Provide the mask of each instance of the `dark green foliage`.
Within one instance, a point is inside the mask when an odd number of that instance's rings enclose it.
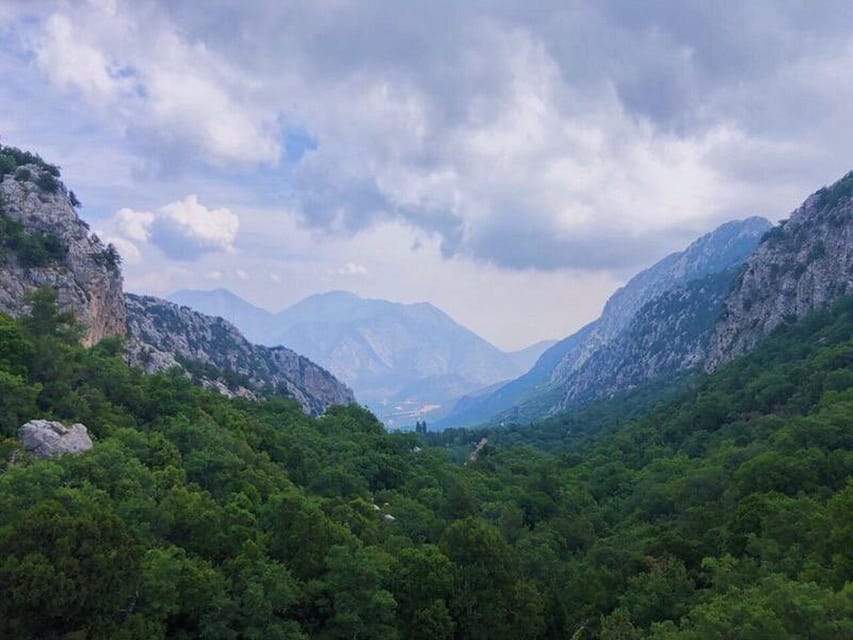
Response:
[[[27,232],[21,223],[0,213],[0,254],[15,254],[22,266],[30,268],[44,266],[61,261],[67,255],[67,248],[58,236],[43,232]]]
[[[667,390],[652,386],[537,425],[474,434],[457,432],[443,442],[467,453],[480,436],[490,438],[476,460],[455,465],[433,434],[388,434],[370,413],[356,406],[332,408],[320,419],[307,418],[293,402],[277,399],[254,404],[203,391],[178,372],[147,377],[125,366],[116,339],[84,350],[71,317],[55,312],[55,294],[45,289],[30,299],[32,314],[20,320],[0,318],[0,638],[357,638],[572,638],[693,640],[703,638],[844,638],[853,636],[853,565],[849,551],[853,544],[853,435],[853,301],[784,328],[755,352],[709,377],[692,379]],[[16,426],[35,416],[84,422],[95,439],[95,449],[83,455],[42,461],[14,452]]]
[[[54,178],[60,178],[60,172],[59,167],[46,162],[38,155],[10,146],[0,145],[0,180],[8,173],[14,172],[16,168],[25,165],[34,165],[41,169],[44,173]]]
[[[101,252],[93,255],[94,260],[99,264],[106,267],[114,272],[118,272],[122,261],[120,254],[114,245],[111,243]]]
[[[41,173],[36,180],[36,184],[41,190],[52,194],[58,191],[60,184],[59,180],[52,174],[46,171]]]
[[[819,206],[827,209],[831,209],[835,207],[844,200],[853,197],[853,171],[832,185],[823,188],[817,192]]]

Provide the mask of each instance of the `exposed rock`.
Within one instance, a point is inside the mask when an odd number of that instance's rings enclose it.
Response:
[[[354,389],[358,397],[390,428],[414,422],[425,406],[431,420],[460,396],[481,389],[489,384],[514,378],[528,370],[549,344],[539,344],[515,353],[503,352],[458,323],[439,309],[427,303],[404,304],[375,299],[365,299],[348,292],[336,291],[311,296],[278,313],[271,313],[250,304],[227,290],[219,289],[212,291],[178,291],[169,296],[169,300],[211,315],[220,316],[233,323],[253,342],[270,346],[284,345],[320,364]]]
[[[740,269],[729,269],[666,292],[649,302],[640,309],[627,327],[608,343],[592,354],[562,386],[562,399],[555,409],[561,410],[587,400],[601,397],[632,388],[654,379],[698,367],[704,360],[710,335],[723,307],[725,298]]]
[[[745,269],[725,302],[725,313],[716,326],[710,342],[706,369],[711,370],[754,347],[760,339],[784,323],[795,320],[812,310],[827,305],[843,295],[853,293],[853,171],[838,182],[813,194],[790,216],[789,220],[771,231],[748,261]]]
[[[204,385],[231,396],[254,398],[272,393],[295,398],[307,413],[318,415],[331,405],[355,402],[352,391],[324,369],[305,358],[284,347],[270,348],[249,343],[233,325],[221,318],[204,315],[189,308],[152,297],[126,294],[129,363],[142,367],[148,373],[176,367],[182,368]]]
[[[547,350],[527,374],[479,397],[463,399],[449,417],[434,424],[437,428],[478,424],[496,416],[512,419],[533,419],[579,402],[626,389],[656,377],[696,366],[703,358],[712,327],[722,308],[722,300],[738,269],[755,249],[763,235],[772,226],[766,219],[754,217],[724,224],[692,243],[683,251],[672,254],[637,275],[611,296],[599,318]]]
[[[122,277],[111,250],[94,235],[89,233],[88,227],[77,215],[64,185],[58,180],[52,181],[52,192],[38,185],[44,169],[36,165],[26,165],[4,176],[0,184],[1,212],[4,219],[22,225],[24,234],[29,237],[47,238],[54,249],[50,255],[27,259],[25,252],[7,250],[0,253],[0,310],[18,316],[27,312],[26,295],[39,287],[48,286],[57,289],[60,311],[71,311],[86,328],[84,343],[89,347],[105,337],[124,335],[126,314],[122,292]]]
[[[742,264],[755,249],[761,238],[772,227],[765,218],[753,217],[740,221],[728,222],[693,242],[684,250],[670,255],[633,277],[626,285],[615,292],[607,302],[601,316],[584,340],[563,356],[554,368],[551,378],[552,385],[564,383],[597,351],[612,341],[631,324],[637,314],[646,304],[667,292],[682,288],[691,282],[726,271]]]
[[[36,457],[42,458],[55,457],[67,453],[81,453],[92,448],[93,444],[84,425],[78,423],[67,427],[59,422],[37,419],[28,422],[19,428],[18,435],[25,449]]]

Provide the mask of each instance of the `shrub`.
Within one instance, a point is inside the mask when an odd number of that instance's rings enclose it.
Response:
[[[45,171],[39,175],[36,181],[36,185],[43,191],[52,194],[57,192],[60,184],[56,177],[52,173]]]

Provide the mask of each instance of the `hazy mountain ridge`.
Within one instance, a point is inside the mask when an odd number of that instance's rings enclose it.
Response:
[[[503,352],[455,321],[450,316],[429,303],[402,304],[383,300],[365,299],[348,292],[334,291],[309,297],[278,313],[263,311],[225,290],[207,291],[180,291],[168,296],[170,300],[221,316],[237,324],[244,322],[253,327],[253,337],[263,344],[287,346],[322,364],[354,389],[359,400],[366,403],[391,426],[413,422],[423,410],[427,417],[441,405],[446,407],[457,398],[502,380],[511,379],[527,369],[550,343],[545,341],[516,352]]]
[[[754,250],[771,225],[764,218],[752,217],[744,220],[728,222],[693,242],[683,251],[671,254],[633,277],[608,300],[600,317],[546,351],[530,371],[487,396],[461,401],[450,415],[441,421],[440,426],[472,425],[498,416],[531,418],[567,408],[575,402],[628,388],[662,374],[693,366],[701,359],[695,353],[701,340],[707,340],[723,302],[719,287],[707,288],[706,278],[719,275],[715,282],[724,287],[730,285],[738,268]],[[661,317],[661,309],[673,312]],[[712,298],[704,298],[712,289]],[[647,307],[659,299],[659,305]],[[663,297],[677,291],[674,297]],[[693,286],[700,288],[691,294]]]

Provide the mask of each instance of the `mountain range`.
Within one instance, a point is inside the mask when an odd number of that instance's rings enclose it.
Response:
[[[629,388],[658,376],[670,374],[695,366],[701,358],[702,349],[722,308],[722,302],[740,267],[752,253],[772,225],[762,217],[752,217],[744,220],[728,222],[690,244],[685,250],[671,254],[632,278],[608,300],[600,317],[545,351],[529,372],[488,393],[461,399],[452,412],[438,423],[437,427],[474,425],[493,419],[530,419],[569,408],[577,403]]]
[[[284,345],[321,364],[354,389],[357,399],[368,406],[390,427],[404,426],[422,418],[431,420],[445,412],[459,397],[501,381],[511,379],[525,372],[552,343],[541,342],[516,352],[504,352],[453,320],[450,316],[429,303],[404,304],[360,297],[352,293],[337,291],[311,296],[277,314],[255,307],[226,289],[210,291],[182,290],[168,296],[169,301],[224,318],[240,328],[251,341],[271,346]]]
[[[232,324],[152,297],[137,297],[124,291],[120,257],[114,247],[104,244],[77,215],[74,198],[59,178],[59,169],[33,154],[9,147],[2,147],[4,163],[0,169],[0,310],[16,317],[29,312],[28,296],[47,287],[55,292],[59,309],[74,315],[84,328],[83,343],[90,346],[108,337],[124,340],[128,362],[150,372],[176,368],[203,385],[227,394],[253,398],[275,395],[295,399],[306,413],[320,415],[331,405],[354,403],[353,392],[322,367],[284,347],[273,349],[249,343]]]
[[[4,146],[0,178],[0,309],[16,317],[29,312],[29,295],[46,288],[54,290],[60,310],[71,312],[83,326],[82,342],[89,347],[106,338],[122,338],[128,361],[148,372],[176,368],[206,387],[252,399],[276,394],[296,400],[305,412],[318,415],[331,406],[356,400],[350,387],[390,426],[403,426],[427,415],[433,429],[510,420],[521,421],[565,411],[648,383],[711,370],[753,349],[770,332],[853,292],[853,172],[808,197],[788,218],[774,227],[761,217],[728,222],[633,277],[609,299],[600,317],[556,344],[541,343],[519,352],[504,353],[428,303],[400,304],[337,291],[310,297],[278,314],[259,309],[224,290],[177,292],[170,301],[124,293],[120,257],[114,247],[104,244],[76,214],[78,203],[59,178],[59,170],[32,154]]]

